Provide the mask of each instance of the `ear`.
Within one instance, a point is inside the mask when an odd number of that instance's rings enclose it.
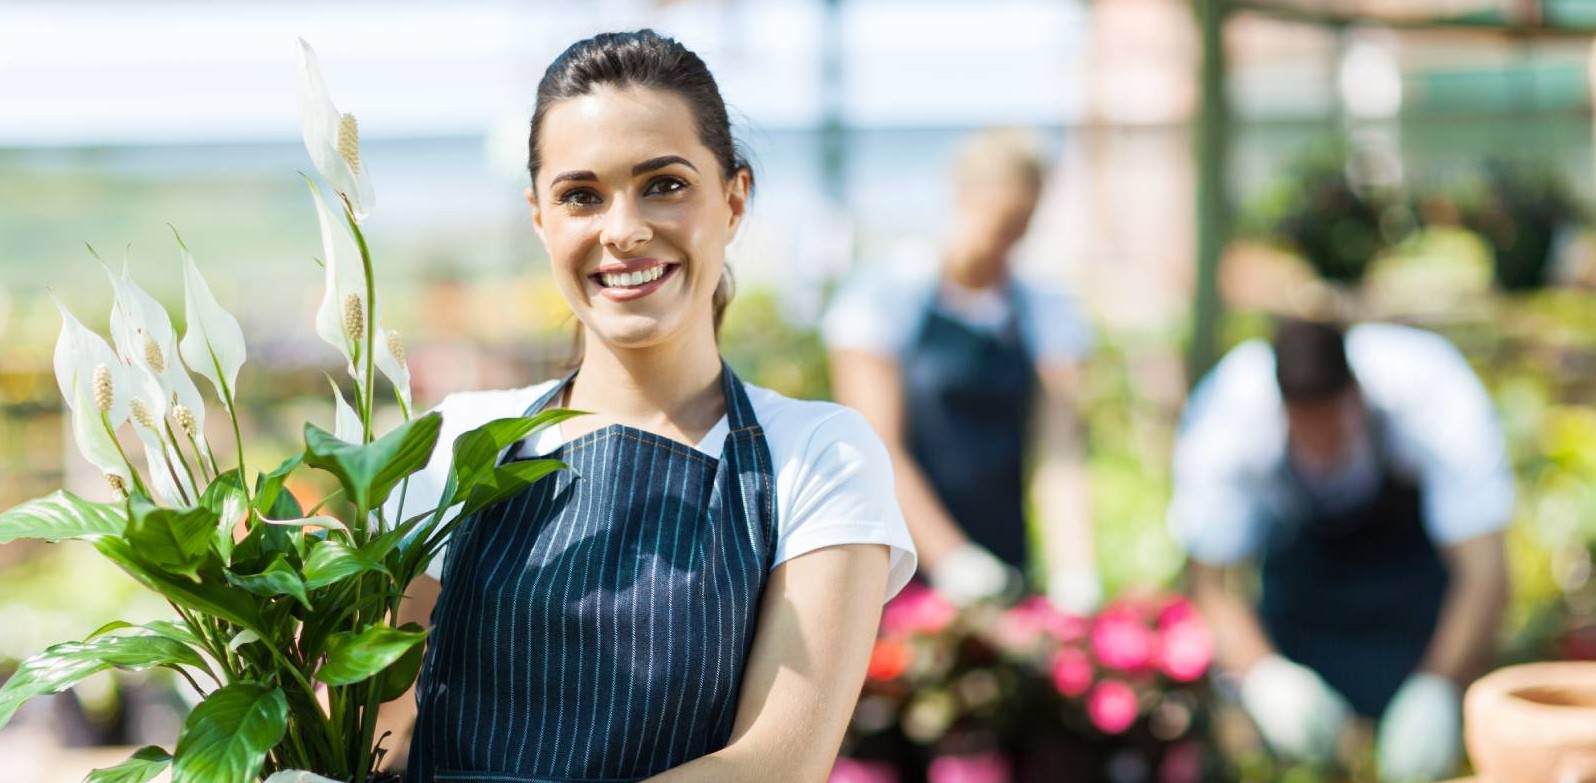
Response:
[[[729,232],[734,238],[746,213],[752,184],[752,174],[746,167],[737,171],[728,183],[727,192],[727,202],[730,212]]]
[[[530,186],[525,189],[524,194],[526,200],[530,208],[534,230],[541,241],[545,241],[541,218],[542,216],[540,207],[534,189]]]

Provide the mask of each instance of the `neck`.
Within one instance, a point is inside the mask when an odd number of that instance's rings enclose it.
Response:
[[[966,290],[975,291],[984,290],[998,285],[1006,278],[1006,263],[993,263],[988,259],[979,258],[977,252],[955,242],[945,255],[942,275],[944,280]]]
[[[572,424],[590,418],[594,427],[610,421],[694,442],[714,425],[725,412],[720,380],[721,364],[712,324],[708,319],[679,337],[640,349],[611,346],[594,336],[592,329],[585,332],[583,361],[570,389],[569,407],[595,412],[596,416],[577,419]]]

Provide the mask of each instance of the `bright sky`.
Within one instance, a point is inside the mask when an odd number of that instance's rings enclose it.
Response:
[[[523,124],[537,79],[554,54],[571,42],[601,30],[651,26],[678,37],[706,58],[733,107],[754,122],[770,128],[811,126],[819,117],[821,89],[819,56],[825,21],[820,0],[685,0],[659,5],[641,0],[523,0],[235,2],[24,0],[0,4],[0,147],[292,140],[298,136],[294,99],[294,38],[302,35],[317,49],[336,103],[358,116],[367,137],[483,135],[508,123]],[[844,4],[845,56],[850,68],[842,103],[849,123],[862,126],[968,125],[993,122],[1062,123],[1078,117],[1083,103],[1086,13],[1079,4],[1060,0],[847,0]]]

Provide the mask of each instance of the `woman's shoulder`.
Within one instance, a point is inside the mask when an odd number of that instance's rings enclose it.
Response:
[[[505,389],[465,390],[449,393],[432,409],[443,415],[441,443],[451,443],[454,436],[473,429],[496,419],[519,416],[533,403],[557,383],[558,379],[551,379],[532,385]]]
[[[792,398],[770,389],[747,384],[748,396],[777,466],[793,460],[806,461],[840,448],[858,452],[885,454],[884,445],[864,417],[852,408],[830,401]]]

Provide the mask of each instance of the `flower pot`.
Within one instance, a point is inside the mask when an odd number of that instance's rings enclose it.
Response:
[[[1560,662],[1508,667],[1484,677],[1469,688],[1465,702],[1465,738],[1470,757],[1482,783],[1596,782],[1596,662]]]

